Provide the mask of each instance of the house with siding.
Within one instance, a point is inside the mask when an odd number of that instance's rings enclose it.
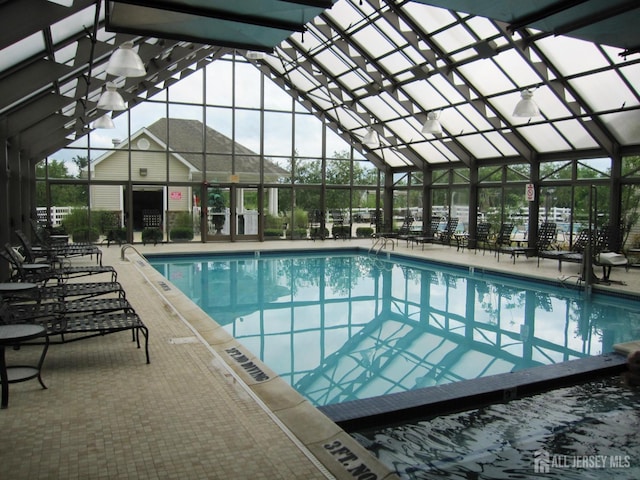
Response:
[[[128,202],[132,202],[134,230],[157,224],[163,225],[179,212],[188,212],[192,214],[199,209],[202,182],[215,185],[232,183],[261,184],[260,171],[264,164],[264,183],[277,183],[281,177],[287,177],[290,173],[242,145],[197,120],[170,118],[161,118],[152,124],[139,130],[128,139],[121,141],[114,139],[114,148],[99,157],[83,172],[83,176],[91,178],[90,191],[90,204],[92,209],[120,213],[123,224],[129,210]],[[268,198],[269,213],[277,214],[277,191],[273,189]],[[131,197],[126,193],[130,177],[132,188]]]

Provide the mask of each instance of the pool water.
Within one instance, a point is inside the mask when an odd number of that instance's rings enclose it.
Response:
[[[626,387],[618,376],[578,385],[559,389],[530,397],[454,414],[445,415],[398,425],[352,433],[353,437],[403,479],[432,479],[443,478],[467,480],[530,478],[587,479],[640,479],[640,389]],[[543,470],[542,460],[547,468]]]
[[[536,367],[613,351],[613,344],[640,339],[640,301],[596,294],[589,297],[555,283],[524,281],[515,277],[446,266],[391,254],[380,256],[355,251],[324,251],[311,254],[261,253],[197,256],[149,256],[151,264],[261,360],[317,407]]]

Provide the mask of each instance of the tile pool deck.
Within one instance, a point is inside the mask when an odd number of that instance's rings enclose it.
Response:
[[[36,380],[10,385],[9,408],[0,412],[0,457],[2,477],[17,479],[45,478],[78,479],[96,478],[179,479],[253,479],[396,478],[355,441],[252,356],[135,253],[277,250],[371,247],[371,240],[287,241],[192,244],[135,245],[122,261],[119,246],[104,247],[104,263],[116,267],[128,298],[149,328],[151,364],[145,364],[143,351],[135,348],[126,332],[64,345],[51,345],[43,370],[43,379],[49,389],[42,390]],[[455,247],[431,245],[412,249],[402,242],[394,248],[397,253],[557,280],[559,275],[556,261],[544,260],[538,269],[536,259],[517,259],[515,265],[503,255],[498,263],[491,252],[457,251]],[[640,295],[640,270],[616,269],[611,278],[624,281],[627,285],[595,286]],[[7,352],[8,363],[36,357],[38,348],[32,347]],[[563,275],[575,275],[578,265],[563,265]]]

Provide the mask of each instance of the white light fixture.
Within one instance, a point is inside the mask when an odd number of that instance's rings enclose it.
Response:
[[[246,53],[246,57],[247,59],[256,60],[260,60],[264,59],[266,55],[265,52],[259,51],[252,51],[248,50]]]
[[[524,117],[528,118],[537,116],[541,116],[540,111],[537,105],[533,99],[533,91],[528,89],[521,92],[521,98],[517,104],[514,110],[513,115],[515,117]]]
[[[427,115],[427,119],[423,125],[422,129],[422,133],[425,134],[442,135],[443,131],[442,127],[438,119],[439,115],[435,112],[429,112]]]
[[[121,95],[117,91],[116,85],[112,82],[106,82],[106,90],[103,92],[98,101],[97,108],[104,110],[120,111],[126,109],[126,105]]]
[[[126,77],[138,77],[146,75],[146,70],[142,61],[138,54],[133,49],[133,42],[124,42],[117,50],[112,53],[107,66],[106,71],[110,75]]]
[[[93,129],[114,129],[115,125],[111,117],[111,113],[106,113],[94,121],[92,125]]]
[[[377,148],[379,145],[379,140],[377,134],[373,129],[372,127],[369,127],[363,139],[363,144],[368,147],[371,148]]]

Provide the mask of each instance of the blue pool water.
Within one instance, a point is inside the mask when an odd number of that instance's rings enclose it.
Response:
[[[588,300],[581,292],[553,283],[525,281],[514,277],[446,266],[394,255],[381,257],[355,252],[276,253],[193,256],[149,256],[150,263],[244,345],[317,407],[551,364],[612,351],[613,344],[640,339],[640,301],[594,293]]]

